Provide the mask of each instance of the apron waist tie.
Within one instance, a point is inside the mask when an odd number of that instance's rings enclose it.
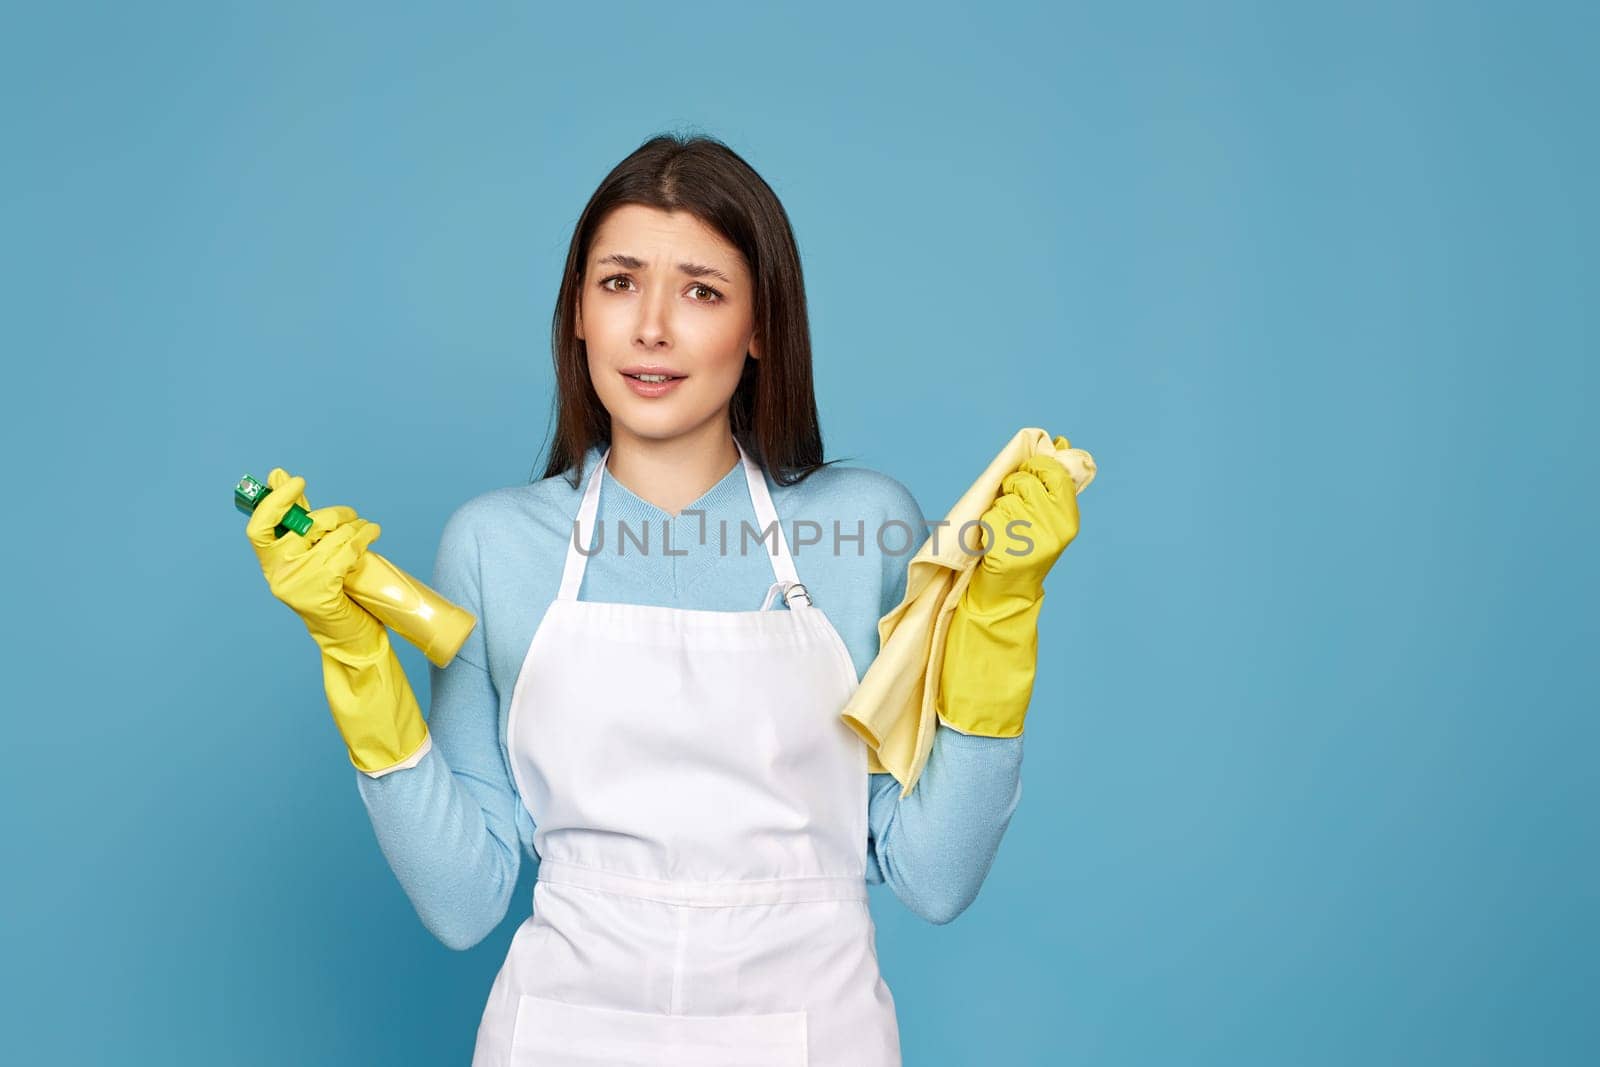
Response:
[[[714,907],[842,900],[868,900],[865,874],[852,877],[829,876],[799,877],[759,880],[709,881],[682,881],[645,878],[554,860],[541,860],[537,881],[573,886],[677,905]]]

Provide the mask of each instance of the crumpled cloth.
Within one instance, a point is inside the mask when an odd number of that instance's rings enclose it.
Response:
[[[840,717],[868,743],[870,772],[890,772],[902,786],[901,797],[909,796],[929,757],[938,721],[936,701],[949,622],[980,560],[981,528],[975,524],[1001,495],[1001,481],[1029,457],[1039,454],[1054,456],[1067,470],[1080,494],[1096,476],[1096,465],[1090,453],[1080,448],[1056,449],[1053,436],[1038,427],[1019,429],[949,512],[944,527],[936,528],[909,562],[906,590],[901,602],[878,621],[880,649]]]

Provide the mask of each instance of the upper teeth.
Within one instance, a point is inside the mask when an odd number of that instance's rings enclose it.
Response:
[[[632,376],[642,381],[655,382],[661,382],[671,380],[672,376],[663,374],[638,374]]]

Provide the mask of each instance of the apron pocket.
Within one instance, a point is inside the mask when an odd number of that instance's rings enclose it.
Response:
[[[807,1059],[806,1011],[718,1016],[672,1015],[629,1011],[564,1002],[524,994],[520,998],[512,1041],[511,1067],[805,1067]]]

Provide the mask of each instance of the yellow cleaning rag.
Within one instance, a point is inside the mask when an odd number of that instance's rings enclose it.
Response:
[[[1019,430],[948,513],[943,528],[936,528],[909,562],[906,590],[901,602],[878,621],[880,650],[840,716],[869,746],[869,771],[892,773],[902,786],[902,798],[911,792],[930,754],[938,718],[936,701],[949,622],[980,558],[981,534],[977,522],[1001,494],[1001,481],[1028,458],[1039,453],[1055,457],[1067,469],[1079,494],[1091,483],[1097,470],[1091,454],[1079,448],[1056,449],[1053,437],[1042,429],[1030,427]]]

